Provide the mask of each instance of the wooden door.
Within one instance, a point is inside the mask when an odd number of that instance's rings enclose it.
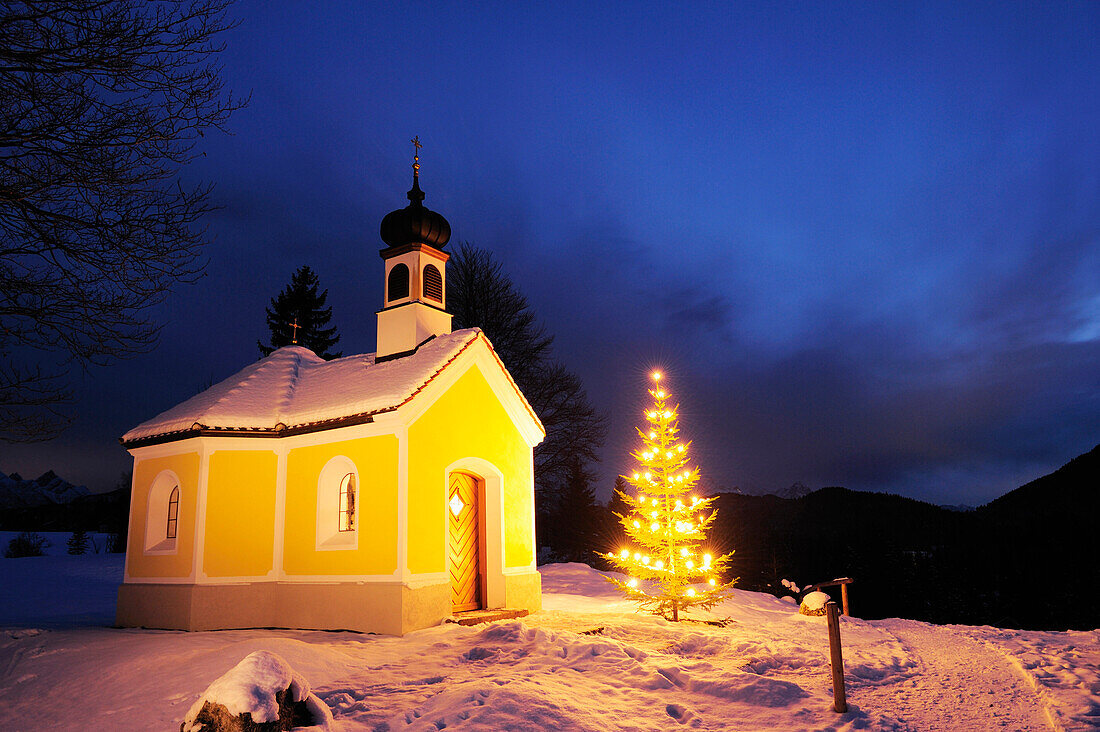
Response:
[[[481,608],[480,575],[478,485],[474,477],[461,473],[453,473],[450,478],[447,504],[450,549],[449,564],[453,608],[455,612]]]

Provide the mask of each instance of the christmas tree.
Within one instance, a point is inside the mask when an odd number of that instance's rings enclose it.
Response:
[[[643,445],[631,454],[638,465],[633,473],[622,477],[636,492],[619,491],[619,497],[626,510],[618,515],[632,546],[624,546],[618,552],[604,555],[629,579],[608,578],[621,590],[644,609],[678,622],[681,612],[693,607],[708,609],[728,596],[735,580],[722,583],[721,576],[733,552],[715,558],[706,545],[706,533],[717,514],[711,507],[714,498],[701,498],[692,492],[700,476],[698,468],[689,465],[688,453],[691,443],[679,439],[678,406],[668,407],[669,393],[660,385],[661,373],[652,374],[655,385],[649,392],[654,402],[644,412],[647,428],[637,429]]]
[[[256,343],[264,356],[270,355],[275,349],[292,344],[302,345],[327,360],[339,358],[342,352],[328,352],[340,339],[335,327],[326,328],[332,316],[332,307],[325,307],[328,291],[319,292],[319,281],[317,275],[307,266],[302,266],[293,275],[291,281],[276,298],[272,299],[266,311],[267,323],[271,333],[271,346]]]

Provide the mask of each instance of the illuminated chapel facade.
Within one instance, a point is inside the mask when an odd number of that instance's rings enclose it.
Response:
[[[257,627],[345,629],[398,635],[435,624],[456,613],[496,608],[519,614],[540,609],[541,585],[536,563],[532,448],[545,436],[539,420],[479,328],[451,332],[451,317],[446,311],[446,245],[451,231],[446,218],[425,208],[416,165],[408,206],[383,218],[384,304],[378,312],[377,352],[326,361],[299,345],[281,348],[216,385],[127,432],[120,440],[135,460],[124,582],[118,590],[118,625],[193,630]]]

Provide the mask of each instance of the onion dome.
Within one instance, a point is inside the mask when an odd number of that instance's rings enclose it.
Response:
[[[449,222],[441,215],[423,206],[422,202],[425,196],[418,183],[418,173],[414,172],[413,188],[407,194],[410,203],[407,207],[393,211],[386,215],[381,222],[380,231],[381,238],[390,247],[398,247],[409,244],[422,243],[437,248],[442,248],[448,242],[451,232]]]

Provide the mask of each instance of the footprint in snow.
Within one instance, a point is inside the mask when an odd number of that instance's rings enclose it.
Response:
[[[432,685],[440,683],[444,680],[444,676],[432,676],[421,679],[405,681],[404,684],[409,686]]]
[[[667,704],[665,710],[667,714],[681,724],[689,724],[692,726],[698,726],[699,721],[693,712],[678,704]]]
[[[475,646],[461,656],[462,658],[468,661],[479,661],[484,660],[492,656],[497,655],[498,652],[484,647]]]
[[[666,679],[671,683],[680,688],[684,687],[687,678],[683,671],[677,668],[659,668],[657,671],[658,674]]]

